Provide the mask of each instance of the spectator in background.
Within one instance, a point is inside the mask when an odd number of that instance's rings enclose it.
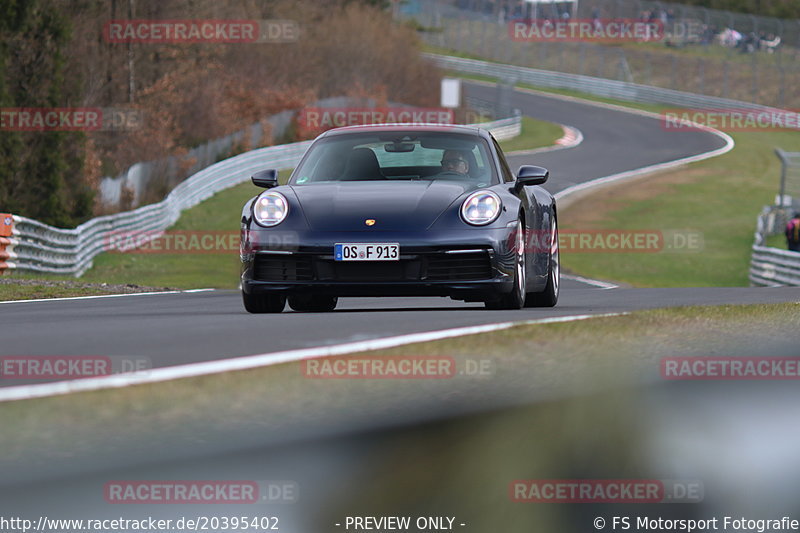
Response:
[[[702,27],[701,45],[707,46],[713,43],[718,33],[717,28],[713,25],[705,25],[705,23]]]
[[[781,43],[781,38],[770,33],[766,40],[762,40],[762,46],[766,49],[767,53],[773,53]]]
[[[757,45],[758,37],[755,32],[749,32],[739,43],[741,53],[754,53],[757,49]]]
[[[599,8],[592,8],[592,27],[595,32],[599,32],[603,30],[603,25],[600,16],[601,16]]]
[[[739,32],[731,28],[726,28],[719,36],[720,44],[726,47],[733,48],[738,47],[743,37]]]
[[[796,212],[791,220],[786,225],[785,233],[787,240],[788,249],[796,252],[800,252],[800,212]]]

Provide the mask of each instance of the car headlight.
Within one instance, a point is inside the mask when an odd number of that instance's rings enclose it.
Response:
[[[463,220],[469,224],[478,226],[487,225],[496,220],[502,209],[502,203],[499,197],[494,193],[486,190],[473,193],[466,198],[461,207],[461,215]]]
[[[287,217],[289,205],[286,199],[281,193],[270,191],[261,194],[256,200],[253,207],[253,214],[256,222],[261,226],[270,227],[280,224]]]

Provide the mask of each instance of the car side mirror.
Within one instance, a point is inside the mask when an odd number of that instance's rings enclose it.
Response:
[[[522,165],[517,172],[517,186],[525,186],[540,185],[546,182],[549,177],[549,172],[546,168],[530,165]]]
[[[268,189],[278,186],[278,173],[276,169],[268,169],[255,172],[251,178],[253,184],[260,187]]]

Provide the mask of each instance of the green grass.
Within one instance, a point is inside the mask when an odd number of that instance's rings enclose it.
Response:
[[[561,227],[579,229],[587,227],[586,211],[597,206],[599,220],[592,219],[592,229],[647,229],[696,231],[702,234],[703,245],[701,250],[680,252],[666,250],[658,253],[564,253],[564,267],[583,275],[619,281],[636,286],[656,287],[691,286],[748,286],[747,277],[756,218],[763,206],[772,203],[778,184],[780,165],[773,153],[774,147],[779,146],[789,150],[800,150],[800,140],[795,133],[753,132],[732,134],[737,148],[723,156],[691,165],[687,169],[649,178],[633,184],[624,184],[575,203],[562,214]]]
[[[559,125],[535,119],[531,117],[522,117],[522,132],[520,136],[499,142],[504,152],[509,152],[526,150],[553,145],[555,140],[559,139],[563,135],[563,131]]]
[[[765,246],[776,248],[784,250],[788,250],[787,239],[783,232],[775,235],[771,235],[767,237],[765,242]]]
[[[226,247],[221,250],[213,250],[209,253],[184,253],[178,254],[156,253],[104,253],[95,258],[93,267],[81,278],[87,281],[103,281],[111,283],[131,282],[144,285],[163,285],[182,288],[236,288],[238,284],[240,264],[237,248]],[[182,213],[180,219],[168,232],[173,232],[202,235],[208,233],[215,236],[224,231],[238,243],[241,211],[245,202],[263,190],[247,182],[216,194],[208,200]],[[281,172],[282,183],[288,178],[289,171]],[[226,242],[231,242],[229,237]]]
[[[77,288],[75,287],[57,287],[41,285],[33,286],[5,284],[0,286],[0,301],[53,298],[112,294],[115,292],[96,287]]]

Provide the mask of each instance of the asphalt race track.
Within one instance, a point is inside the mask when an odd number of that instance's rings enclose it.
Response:
[[[565,281],[560,303],[553,309],[526,309],[518,311],[486,311],[482,304],[467,304],[443,298],[419,298],[397,299],[359,298],[342,299],[334,313],[297,313],[288,310],[279,315],[249,315],[243,309],[238,291],[217,291],[206,293],[131,296],[103,299],[3,304],[0,308],[2,320],[3,355],[69,355],[145,356],[157,367],[349,342],[419,332],[483,324],[560,316],[612,313],[659,307],[800,301],[800,288],[691,288],[669,289],[607,289],[587,288],[575,282]],[[3,386],[20,384],[8,379]]]
[[[648,166],[677,160],[722,148],[726,144],[723,139],[716,135],[698,131],[667,131],[659,120],[639,115],[543,95],[517,91],[510,100],[510,105],[521,110],[523,115],[576,128],[584,134],[584,140],[579,146],[569,149],[525,156],[513,156],[508,158],[513,171],[523,164],[535,164],[549,169],[551,178],[545,186],[553,195],[575,184]],[[494,101],[496,88],[472,84],[467,86],[465,94],[489,101]]]

